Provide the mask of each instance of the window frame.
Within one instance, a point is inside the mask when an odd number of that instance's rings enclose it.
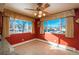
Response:
[[[11,34],[19,34],[19,33],[29,33],[29,32],[32,33],[32,21],[28,21],[28,20],[15,19],[15,18],[11,17],[10,18],[13,18],[14,22],[16,22],[16,20],[25,21],[27,23],[27,31],[24,31],[24,29],[22,29],[23,31],[22,32],[16,32],[15,25],[14,25],[14,28],[15,30],[11,33],[11,31],[10,31],[10,26],[11,26],[10,21],[11,19],[9,20],[9,34],[11,35]],[[31,31],[29,31],[28,26],[29,26],[28,22],[31,22]],[[26,27],[25,25],[24,28]],[[22,24],[23,25],[23,24]],[[26,24],[25,24],[26,25]],[[18,31],[19,31],[19,30]]]
[[[46,21],[47,24],[47,21],[49,21],[49,20],[45,20],[45,21],[43,21],[44,33],[48,33],[59,34],[65,34],[66,30],[66,27],[67,23],[65,25],[65,32],[64,33],[60,33],[48,32],[48,28],[46,32],[45,31],[44,22]],[[62,20],[63,18],[57,18],[60,20],[61,26],[61,32],[62,30]],[[65,17],[64,17],[65,22],[67,22]],[[52,19],[55,20],[57,19]],[[49,25],[47,25],[47,26],[48,26]]]

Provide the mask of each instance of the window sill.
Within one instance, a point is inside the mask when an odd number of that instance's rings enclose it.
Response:
[[[57,33],[45,32],[46,33],[56,34],[60,34],[65,35],[65,33]]]

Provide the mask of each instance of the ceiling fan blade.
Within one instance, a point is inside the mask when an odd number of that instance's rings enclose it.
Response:
[[[45,7],[49,7],[50,5],[47,3],[46,2]]]
[[[37,3],[36,6],[37,4],[36,10],[39,11],[43,8],[42,7],[43,3]]]
[[[38,10],[32,9],[25,8],[25,10],[37,11]]]
[[[47,16],[51,15],[51,13],[44,11],[43,11],[46,15]]]
[[[43,7],[43,11],[44,10],[50,6],[48,3],[45,3]]]

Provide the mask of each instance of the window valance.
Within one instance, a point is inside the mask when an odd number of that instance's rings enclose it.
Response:
[[[66,11],[59,13],[53,14],[49,16],[41,18],[42,21],[46,20],[50,20],[58,18],[68,17],[75,16],[75,14],[74,9]]]
[[[32,21],[34,19],[29,17],[18,13],[7,9],[4,9],[4,12],[5,16],[13,17],[13,18],[25,20]]]

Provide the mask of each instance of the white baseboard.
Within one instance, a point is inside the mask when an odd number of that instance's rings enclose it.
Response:
[[[69,46],[59,44],[59,47],[64,49],[68,50],[79,53],[79,50],[75,50],[77,49]]]
[[[67,50],[69,50],[79,53],[79,50],[76,50],[75,48],[68,46],[59,44],[52,42],[44,40],[38,39],[37,37],[37,40],[47,43],[55,47],[57,47]]]
[[[59,44],[52,42],[40,39],[36,38],[29,40],[24,42],[13,45],[10,45],[10,47],[15,47],[29,42],[36,40],[46,43],[47,43],[55,47],[58,47],[64,49],[73,51],[79,53],[79,50],[76,50],[75,48],[68,46]]]

